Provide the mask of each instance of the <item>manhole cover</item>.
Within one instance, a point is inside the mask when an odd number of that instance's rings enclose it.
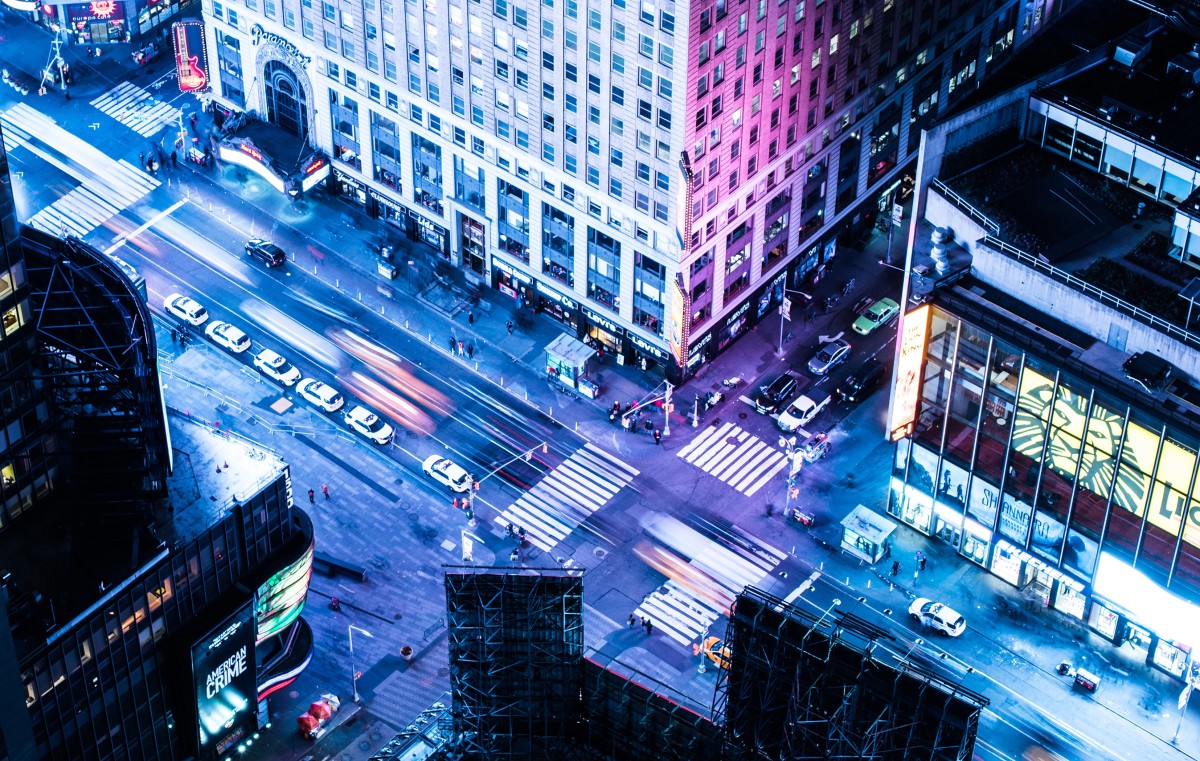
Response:
[[[748,413],[742,412],[741,411],[738,415],[739,419],[745,419],[748,417]]]
[[[597,547],[593,552],[594,556],[600,559],[604,559],[608,553],[605,549]]]

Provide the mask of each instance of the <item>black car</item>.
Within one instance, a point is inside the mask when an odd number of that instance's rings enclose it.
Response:
[[[856,403],[867,397],[882,384],[886,375],[886,368],[878,360],[868,359],[859,366],[837,389],[836,393],[845,402]]]
[[[788,401],[796,389],[797,385],[796,379],[791,375],[786,373],[777,378],[768,386],[763,388],[755,399],[756,409],[760,414],[769,414],[773,413]]]
[[[258,238],[251,238],[245,248],[247,256],[261,261],[268,267],[275,267],[284,264],[288,258],[282,249],[274,243]]]

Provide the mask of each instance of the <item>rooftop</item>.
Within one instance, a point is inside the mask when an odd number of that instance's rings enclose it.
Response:
[[[1145,38],[1130,37],[1128,46],[1132,48],[1147,42],[1145,57],[1131,67],[1115,62],[1111,56],[1105,61],[1034,93],[1046,101],[1084,115],[1132,138],[1155,144],[1164,152],[1193,164],[1200,163],[1200,147],[1195,138],[1195,125],[1200,119],[1200,101],[1197,76],[1200,71],[1200,45],[1190,37],[1165,27]]]
[[[52,628],[65,624],[161,554],[190,541],[225,515],[237,501],[250,497],[281,474],[286,465],[268,451],[231,436],[210,424],[172,410],[168,417],[174,469],[168,484],[169,499],[154,505],[136,501],[98,504],[87,499],[85,483],[76,495],[62,487],[55,500],[33,511],[0,535],[0,556],[13,603],[10,612],[20,657],[26,647],[37,647]]]

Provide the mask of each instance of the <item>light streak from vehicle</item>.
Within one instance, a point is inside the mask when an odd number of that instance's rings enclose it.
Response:
[[[338,377],[340,383],[372,409],[412,432],[427,435],[432,433],[435,428],[434,420],[424,411],[402,396],[375,379],[356,371],[342,372]]]

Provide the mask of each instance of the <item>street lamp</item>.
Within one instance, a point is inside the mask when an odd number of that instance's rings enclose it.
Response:
[[[787,298],[787,294],[797,294],[807,299],[811,300],[813,296],[798,290],[783,288],[784,295],[779,308],[780,317],[781,315],[779,338],[779,343],[777,352],[778,356],[783,356],[783,326],[785,321],[790,321],[790,314],[791,300]]]
[[[353,634],[356,630],[369,638],[373,638],[372,634],[366,630],[349,623],[348,627],[349,645],[350,663],[352,678],[352,690],[353,702],[359,702],[359,695],[357,691],[357,685],[358,673],[355,668],[354,659]]]

